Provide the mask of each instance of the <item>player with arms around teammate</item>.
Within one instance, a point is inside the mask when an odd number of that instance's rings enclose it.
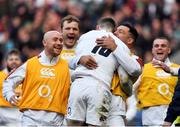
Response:
[[[9,126],[11,125],[15,125],[19,126],[20,124],[20,118],[21,114],[16,107],[13,107],[10,103],[5,100],[2,94],[2,92],[3,82],[10,73],[15,69],[21,65],[22,61],[21,62],[21,57],[20,52],[16,49],[14,49],[9,52],[8,52],[6,60],[6,68],[1,71],[0,72],[0,125],[5,125]],[[16,93],[19,91],[15,91],[17,96],[21,95],[19,94],[21,93]]]
[[[3,94],[6,99],[12,104],[19,102],[14,96],[16,95],[13,90],[14,86],[22,82],[22,98],[19,105],[20,111],[24,112],[23,113],[22,118],[22,125],[38,125],[45,126],[45,125],[49,126],[62,125],[63,120],[66,113],[68,96],[69,95],[70,79],[68,64],[65,60],[59,58],[59,53],[60,55],[63,45],[63,39],[62,34],[57,31],[49,31],[44,34],[43,41],[44,49],[45,50],[41,52],[39,56],[36,56],[28,60],[6,79],[4,83],[3,90]]]
[[[136,60],[132,59],[130,55],[127,52],[128,49],[126,45],[113,35],[112,33],[115,27],[115,21],[111,18],[104,18],[99,21],[97,26],[97,30],[93,30],[81,36],[76,50],[77,56],[71,61],[70,66],[73,67],[77,67],[74,72],[73,76],[76,80],[72,83],[71,88],[70,95],[68,103],[68,112],[67,117],[69,125],[84,125],[85,123],[89,125],[95,125],[100,126],[105,124],[108,116],[109,108],[111,100],[110,84],[112,79],[113,74],[120,64],[121,63],[123,67],[127,68],[127,71],[132,74],[138,75],[139,73],[140,67]],[[111,36],[115,40],[116,44],[111,49],[103,48],[99,46],[95,42],[97,38],[101,38],[103,36]],[[84,56],[88,56],[87,59],[92,59],[96,61],[98,66],[96,69],[89,69],[80,64],[78,64]],[[90,61],[89,65],[92,63]],[[128,60],[128,64],[126,64],[127,62]]]
[[[156,38],[153,42],[153,46],[152,50],[153,58],[152,62],[145,64],[142,74],[134,85],[137,89],[138,107],[142,109],[142,121],[143,125],[152,126],[161,126],[163,123],[166,113],[168,106],[171,101],[177,81],[177,77],[165,72],[161,67],[155,64],[154,64],[157,60],[159,64],[160,63],[163,62],[169,66],[174,67],[178,67],[180,66],[169,61],[168,55],[171,51],[169,44],[169,42],[166,38],[162,37],[159,38]]]
[[[134,81],[137,77],[137,75],[133,75],[129,76],[125,69],[120,66],[118,70],[118,75],[116,72],[114,75],[112,80],[111,89],[112,95],[112,99],[110,107],[110,111],[109,113],[107,125],[112,126],[125,126],[125,122],[124,121],[126,113],[126,98],[132,94],[132,87],[133,79]],[[134,59],[138,61],[141,66],[143,65],[142,61],[138,56],[134,55],[134,44],[138,36],[138,32],[136,30],[131,24],[127,23],[123,23],[118,26],[116,31],[114,33],[116,37],[117,37],[125,43],[130,50],[131,51],[131,55]],[[100,46],[108,48],[115,44],[114,41],[109,38],[105,37],[102,38],[97,40],[96,42],[101,44],[100,45]]]
[[[124,120],[126,112],[126,104],[125,102],[127,97],[131,95],[132,91],[132,86],[128,86],[133,84],[132,83],[132,81],[131,84],[128,84],[131,80],[130,77],[136,78],[133,75],[129,77],[128,73],[120,66],[119,65],[118,72],[119,73],[116,72],[113,77],[111,86],[112,98],[108,119],[107,125],[114,126],[123,126],[125,125]],[[131,56],[141,64],[142,64],[142,60],[137,56],[133,54],[134,51],[133,46],[138,36],[138,34],[136,30],[133,26],[128,23],[123,23],[118,26],[116,31],[114,33],[116,36],[117,37],[124,42],[131,51]],[[110,37],[103,36],[102,38],[98,38],[96,41],[97,44],[105,48],[110,48],[115,44],[114,40]],[[82,64],[88,68],[89,67],[91,67],[88,69],[95,68],[97,67],[92,65],[97,65],[96,61],[91,61],[95,63],[90,65],[92,66],[86,66],[89,61],[84,56],[81,60],[84,62]]]

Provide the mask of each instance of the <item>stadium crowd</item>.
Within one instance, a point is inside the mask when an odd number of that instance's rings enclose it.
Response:
[[[151,60],[152,56],[151,51],[152,42],[156,37],[161,36],[167,36],[170,40],[172,50],[172,54],[179,49],[180,35],[180,26],[179,22],[180,18],[180,4],[179,0],[113,0],[15,0],[12,2],[9,0],[0,0],[0,55],[0,60],[3,64],[3,59],[5,55],[11,49],[15,47],[21,51],[23,55],[23,61],[24,61],[38,53],[42,50],[42,44],[41,42],[43,33],[49,30],[55,29],[57,30],[61,29],[59,23],[62,18],[68,14],[74,15],[80,19],[81,23],[80,32],[84,33],[95,28],[96,23],[99,18],[105,16],[112,16],[119,23],[126,21],[131,22],[135,26],[138,31],[140,35],[135,45],[136,50],[138,55],[142,57],[145,63]],[[1,64],[1,68],[4,66]]]

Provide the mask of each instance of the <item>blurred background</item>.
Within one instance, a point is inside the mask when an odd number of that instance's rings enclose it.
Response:
[[[23,60],[24,61],[33,56],[38,54],[42,49],[42,37],[45,32],[53,29],[60,30],[60,20],[65,16],[69,14],[75,15],[80,19],[81,23],[81,33],[84,33],[95,28],[96,23],[98,19],[104,16],[112,16],[119,23],[127,21],[133,24],[137,29],[140,35],[135,45],[137,55],[141,56],[145,64],[152,59],[151,48],[154,38],[161,36],[165,36],[169,38],[172,50],[171,56],[171,60],[180,64],[180,0],[0,0],[0,68],[2,69],[4,65],[4,57],[8,51],[13,48],[17,48],[21,51]]]

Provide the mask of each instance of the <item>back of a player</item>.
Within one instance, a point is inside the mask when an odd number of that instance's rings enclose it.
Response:
[[[80,43],[77,48],[77,53],[83,55],[91,55],[96,61],[98,65],[99,66],[95,69],[91,70],[87,68],[82,65],[79,65],[76,69],[73,74],[73,77],[80,77],[86,75],[88,75],[98,79],[99,80],[103,81],[109,87],[110,87],[110,83],[112,79],[112,75],[113,75],[115,69],[117,68],[118,64],[116,59],[112,53],[113,52],[109,49],[103,48],[99,46],[97,46],[96,42],[95,42],[97,38],[99,38],[103,36],[107,36],[109,35],[113,36],[112,33],[104,31],[97,30],[93,30],[85,34],[80,38],[79,43]]]
[[[117,68],[118,64],[116,59],[113,55],[111,51],[111,50],[96,46],[95,42],[97,38],[99,38],[103,36],[107,36],[111,33],[107,32],[94,30],[96,31],[91,31],[84,35],[80,38],[79,43],[77,49],[78,54],[85,55],[91,55],[96,61],[98,65],[97,69],[90,70],[85,67],[81,65],[79,65],[73,73],[73,75],[77,79],[72,83],[68,106],[68,113],[67,118],[71,120],[85,121],[88,124],[95,125],[99,125],[99,126],[103,125],[107,118],[108,114],[109,107],[111,99],[110,84],[114,71]]]

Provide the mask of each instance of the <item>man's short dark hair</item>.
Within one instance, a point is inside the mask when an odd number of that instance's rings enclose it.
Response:
[[[161,37],[156,37],[153,42],[153,46],[154,45],[154,41],[158,39],[165,40],[166,40],[167,44],[170,45],[170,38],[166,36],[159,36]]]
[[[127,23],[121,23],[123,24],[119,24],[125,26],[129,28],[129,31],[132,36],[132,38],[134,39],[134,43],[135,42],[139,35],[136,29],[134,29],[136,28],[131,25],[133,24]]]
[[[61,28],[63,28],[64,22],[67,21],[69,23],[73,22],[77,22],[78,24],[79,30],[80,28],[80,21],[77,17],[72,15],[67,15],[69,16],[64,16],[66,17],[62,18],[61,23]]]
[[[103,18],[102,18],[97,22],[97,26],[98,25],[103,28],[103,27],[109,29],[111,29],[112,32],[114,32],[116,27],[116,23],[114,19],[111,17],[105,17]]]
[[[7,53],[7,55],[6,59],[8,59],[9,56],[14,55],[21,57],[21,54],[19,50],[17,49],[13,49]]]

